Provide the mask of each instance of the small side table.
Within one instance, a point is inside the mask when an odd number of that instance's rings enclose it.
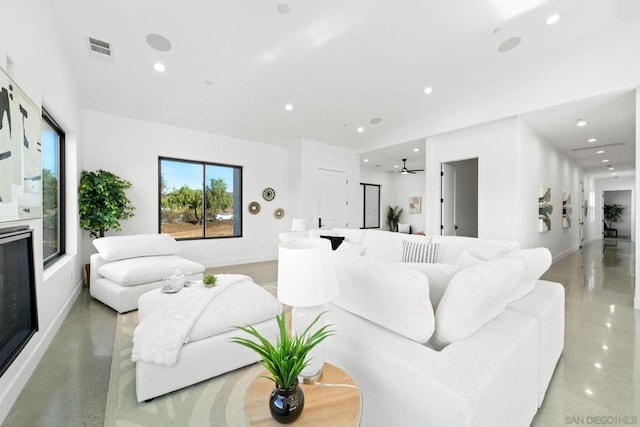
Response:
[[[305,400],[303,412],[293,425],[316,426],[353,426],[357,424],[360,410],[360,396],[356,389],[344,387],[328,387],[311,384],[302,384]],[[263,371],[253,381],[248,388],[245,398],[245,415],[249,426],[283,426],[271,418],[268,403],[270,394],[274,387],[273,382],[261,377],[267,371]],[[321,380],[322,383],[355,385],[350,376],[346,373],[333,365],[325,363]]]

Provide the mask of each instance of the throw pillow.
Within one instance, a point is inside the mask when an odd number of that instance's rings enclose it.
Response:
[[[536,248],[519,250],[508,253],[507,257],[519,258],[525,261],[526,265],[525,271],[521,279],[517,284],[509,300],[509,302],[522,298],[533,290],[537,281],[548,269],[552,262],[552,257],[550,252],[547,248],[541,247]]]
[[[397,231],[400,233],[411,234],[411,226],[410,224],[406,224],[398,223],[397,227],[398,227]]]
[[[363,253],[365,248],[363,246],[352,243],[345,240],[340,245],[336,250],[336,254],[343,256],[351,257],[355,256],[359,256]]]
[[[336,269],[341,293],[331,302],[341,308],[419,343],[424,344],[428,342],[434,332],[434,316],[429,296],[430,290],[428,280],[421,272],[382,261],[360,256],[350,258],[336,257]]]
[[[346,237],[340,236],[336,236],[322,235],[319,237],[330,240],[332,248],[334,251],[341,245],[345,238]]]
[[[428,243],[430,244],[415,242],[411,242],[403,239],[402,246],[402,262],[423,263],[437,263],[437,258],[439,243]]]
[[[442,349],[451,343],[462,340],[472,335],[484,325],[504,311],[517,285],[521,279],[526,269],[526,262],[520,257],[504,257],[498,259],[484,262],[475,266],[463,269],[454,275],[446,289],[435,314],[436,322],[436,328],[432,340],[433,345],[438,349]]]
[[[464,249],[458,256],[456,260],[455,264],[463,268],[470,267],[478,264],[484,261],[479,258],[474,256]]]
[[[174,255],[180,251],[180,246],[174,238],[166,234],[139,234],[141,235],[119,236],[112,236],[95,239],[93,244],[99,252],[103,259],[107,261],[111,261],[148,256]]]

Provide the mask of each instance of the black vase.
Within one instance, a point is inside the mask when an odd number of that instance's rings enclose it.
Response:
[[[294,421],[299,417],[302,412],[304,405],[304,395],[301,387],[299,387],[297,380],[289,389],[282,389],[276,385],[276,386],[271,393],[269,401],[269,407],[272,417],[278,422],[284,424],[292,423]]]

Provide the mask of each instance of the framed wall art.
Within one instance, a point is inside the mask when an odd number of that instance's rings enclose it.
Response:
[[[572,203],[571,202],[571,193],[563,192],[562,195],[562,228],[570,228],[571,224]]]
[[[409,213],[412,214],[420,214],[422,209],[422,197],[420,196],[413,196],[409,197]]]
[[[42,217],[42,179],[41,156],[41,110],[15,83],[0,67],[0,222]]]
[[[539,199],[538,197],[539,204],[538,208],[539,218],[539,232],[547,232],[551,230],[551,215],[553,211],[553,207],[551,203],[551,191],[549,187],[543,186],[539,186]]]

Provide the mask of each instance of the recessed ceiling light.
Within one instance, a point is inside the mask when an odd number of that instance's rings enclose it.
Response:
[[[505,52],[513,49],[519,45],[521,43],[522,39],[519,37],[514,37],[505,41],[498,47],[498,51],[503,52]]]
[[[588,140],[589,143],[593,143],[597,142],[597,139],[596,138],[592,138]]]
[[[154,71],[155,70],[161,73],[166,71],[166,66],[163,64],[159,62],[157,62],[153,64]]]
[[[609,165],[608,170],[613,171],[611,170],[615,170],[615,168],[611,166],[610,167]]]
[[[398,168],[399,166],[398,165],[394,165],[394,168]]]
[[[146,37],[146,41],[149,46],[156,50],[164,52],[169,51],[172,47],[171,42],[165,37],[159,34],[150,33]]]
[[[285,107],[284,107],[286,111],[292,111],[293,109],[293,105],[291,104],[286,104]]]
[[[602,367],[601,363],[597,362],[593,364],[595,365],[594,366],[599,369],[603,368]]]
[[[609,162],[609,160],[607,159],[603,159],[602,162],[605,163]]]
[[[278,11],[282,14],[288,14],[290,11],[290,7],[287,3],[283,2],[278,4]]]
[[[418,148],[414,148],[413,150],[414,152],[418,152],[421,150]]]
[[[364,128],[362,127],[358,127],[357,130],[358,133],[362,133],[364,132]]]
[[[578,119],[576,122],[576,126],[579,127],[587,126],[588,122],[582,119]]]
[[[598,154],[603,154],[604,152],[604,150],[599,150],[595,153]]]
[[[617,177],[617,173],[613,172],[615,173],[612,173],[612,176]]]
[[[424,94],[431,94],[433,92],[433,88],[431,87],[425,87],[423,91]]]
[[[369,161],[366,157],[363,161],[366,163],[369,162]]]
[[[604,344],[602,345],[602,349],[606,351],[607,350],[609,349],[608,345]]]
[[[587,388],[586,390],[585,388],[585,392],[586,394],[591,396],[592,394],[593,396],[593,392],[592,390]]]
[[[558,22],[560,18],[560,15],[556,14],[553,14],[547,18],[545,22],[545,26],[549,26],[554,24]]]

